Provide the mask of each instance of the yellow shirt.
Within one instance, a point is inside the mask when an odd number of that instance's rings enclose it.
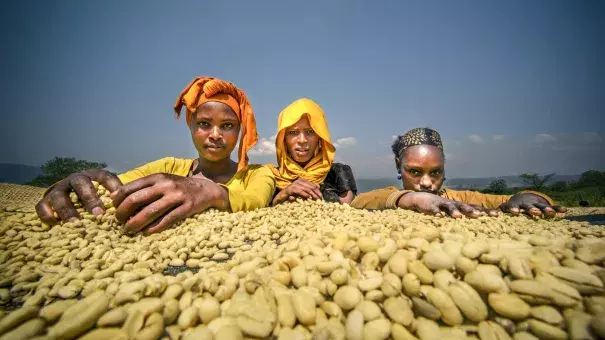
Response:
[[[362,209],[387,209],[396,208],[399,198],[406,193],[414,191],[408,190],[401,190],[393,186],[375,190],[358,195],[351,204],[352,207]],[[440,193],[441,197],[465,203],[477,205],[489,209],[498,209],[501,204],[509,200],[513,196],[507,195],[498,195],[488,194],[472,191],[460,191],[448,189],[442,189]],[[549,204],[554,205],[554,201],[546,195],[538,192],[526,190],[519,193],[532,193],[540,196],[547,200]]]
[[[229,200],[231,212],[248,211],[268,206],[272,199],[275,188],[275,179],[271,170],[266,166],[251,164],[246,168],[239,171],[225,184],[219,184],[229,192]],[[130,182],[143,177],[158,173],[166,173],[185,177],[188,175],[194,160],[170,157],[166,157],[118,175],[123,184]]]

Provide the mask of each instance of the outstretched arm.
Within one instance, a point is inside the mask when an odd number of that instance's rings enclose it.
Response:
[[[487,210],[491,215],[495,215],[494,212],[501,211],[518,215],[521,208],[530,214],[535,215],[543,215],[547,217],[555,216],[557,212],[564,212],[565,208],[557,206],[551,198],[544,194],[532,191],[523,191],[515,195],[502,195],[488,194],[472,191],[460,191],[445,189],[445,197],[454,200],[481,207]]]

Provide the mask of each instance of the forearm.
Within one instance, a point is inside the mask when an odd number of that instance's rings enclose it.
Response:
[[[396,199],[395,203],[395,207],[403,209],[410,210],[414,209],[414,205],[412,200],[410,199],[413,195],[405,195],[410,192],[412,191],[410,191],[402,190],[401,195]]]
[[[403,190],[399,191],[395,193],[390,194],[387,198],[387,207],[393,208],[412,209],[413,202],[411,198],[414,195],[406,195],[415,191],[409,190]]]

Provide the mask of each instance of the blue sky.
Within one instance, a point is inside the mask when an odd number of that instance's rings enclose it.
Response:
[[[337,160],[351,164],[357,177],[396,176],[390,150],[391,137],[414,127],[429,126],[439,131],[445,141],[448,177],[472,177],[537,172],[578,173],[591,168],[604,169],[605,55],[605,3],[601,1],[363,1],[341,0],[319,1],[105,1],[27,1],[0,4],[0,25],[3,47],[0,53],[0,106],[3,117],[0,129],[0,162],[38,165],[55,156],[70,156],[104,162],[119,172],[165,156],[196,157],[185,122],[173,120],[172,106],[181,90],[196,75],[210,75],[231,81],[248,93],[256,114],[261,141],[251,160],[262,163],[275,162],[271,146],[279,112],[292,101],[305,96],[317,101],[326,113],[332,138],[338,141]]]

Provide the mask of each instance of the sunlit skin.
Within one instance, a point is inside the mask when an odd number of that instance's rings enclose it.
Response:
[[[71,175],[58,183],[36,206],[37,213],[45,223],[53,224],[59,222],[53,215],[53,210],[59,214],[59,220],[70,221],[80,217],[68,196],[72,188],[76,192],[88,211],[95,214],[100,214],[104,212],[103,206],[91,181],[97,181],[109,190],[116,210],[115,216],[124,226],[125,231],[132,233],[141,231],[147,234],[161,231],[178,221],[212,207],[221,210],[229,210],[229,199],[227,190],[216,183],[227,183],[237,171],[238,164],[229,158],[236,145],[241,125],[236,115],[230,107],[220,102],[206,102],[198,107],[192,118],[189,126],[193,142],[200,157],[195,160],[187,177],[161,173],[144,177],[123,185],[116,175],[101,169],[94,169]]]
[[[239,121],[235,113],[228,105],[218,102],[206,102],[198,107],[191,120],[189,126],[193,143],[197,150],[199,157],[193,164],[189,177],[200,179],[209,179],[204,188],[205,192],[215,192],[215,198],[203,197],[204,201],[210,199],[210,205],[225,208],[228,198],[226,191],[215,183],[226,183],[237,171],[237,163],[230,159],[231,153],[236,146],[240,127]],[[144,178],[125,185],[112,195],[116,208],[116,219],[125,222],[125,229],[135,232],[145,227],[152,232],[163,230],[156,225],[161,219],[162,213],[181,200],[194,200],[192,196],[183,197],[171,192],[166,192],[159,200],[160,192],[167,190],[163,188],[138,189],[133,183],[146,179]],[[197,183],[192,182],[188,184],[192,187]]]
[[[285,143],[289,156],[295,161],[303,168],[304,168],[313,157],[320,144],[321,139],[313,129],[310,124],[307,115],[304,115],[298,122],[285,129]]]
[[[407,148],[404,152],[400,170],[404,189],[409,190],[413,190],[419,192],[426,192],[438,194],[444,181],[444,159],[442,151],[437,147],[430,145],[420,145]]]
[[[484,213],[484,209],[479,207],[449,200],[438,196],[445,179],[444,175],[445,171],[444,168],[445,160],[441,149],[437,147],[429,145],[418,145],[407,148],[403,153],[400,170],[404,189],[417,192],[404,195],[398,203],[400,207],[410,208],[432,214],[442,214],[442,211],[455,218],[459,218],[465,215],[474,218],[480,216]]]
[[[445,179],[445,161],[443,153],[441,149],[435,146],[429,145],[417,145],[406,149],[402,157],[400,171],[404,189],[418,192],[429,193],[434,195],[438,195]],[[486,213],[492,216],[497,216],[501,211],[510,213],[514,215],[519,215],[522,209],[530,215],[549,217],[555,217],[557,212],[563,212],[567,209],[559,206],[550,206],[546,200],[538,195],[527,193],[521,193],[513,196],[505,203],[501,205],[499,210],[490,210],[471,204],[460,204],[454,209],[449,209],[454,212],[449,214],[454,217],[461,217],[463,214],[472,217],[477,216],[481,213]],[[401,198],[402,203],[406,203],[413,198],[409,197],[405,199]]]
[[[321,139],[317,133],[312,128],[307,115],[303,115],[299,121],[285,129],[285,146],[290,157],[303,168],[307,165],[312,158],[320,151]],[[319,185],[304,179],[299,178],[287,187],[280,191],[274,199],[272,204],[276,205],[286,201],[292,201],[299,197],[306,199],[322,199],[322,196]],[[350,190],[340,195],[340,202],[350,204],[353,199],[353,194]]]
[[[218,183],[225,183],[229,181],[237,171],[237,162],[231,160],[230,156],[237,144],[240,128],[240,123],[234,111],[226,104],[219,102],[207,102],[199,106],[192,118],[189,126],[193,142],[198,152],[199,156],[197,162],[193,166],[193,174],[201,173],[206,177]]]

